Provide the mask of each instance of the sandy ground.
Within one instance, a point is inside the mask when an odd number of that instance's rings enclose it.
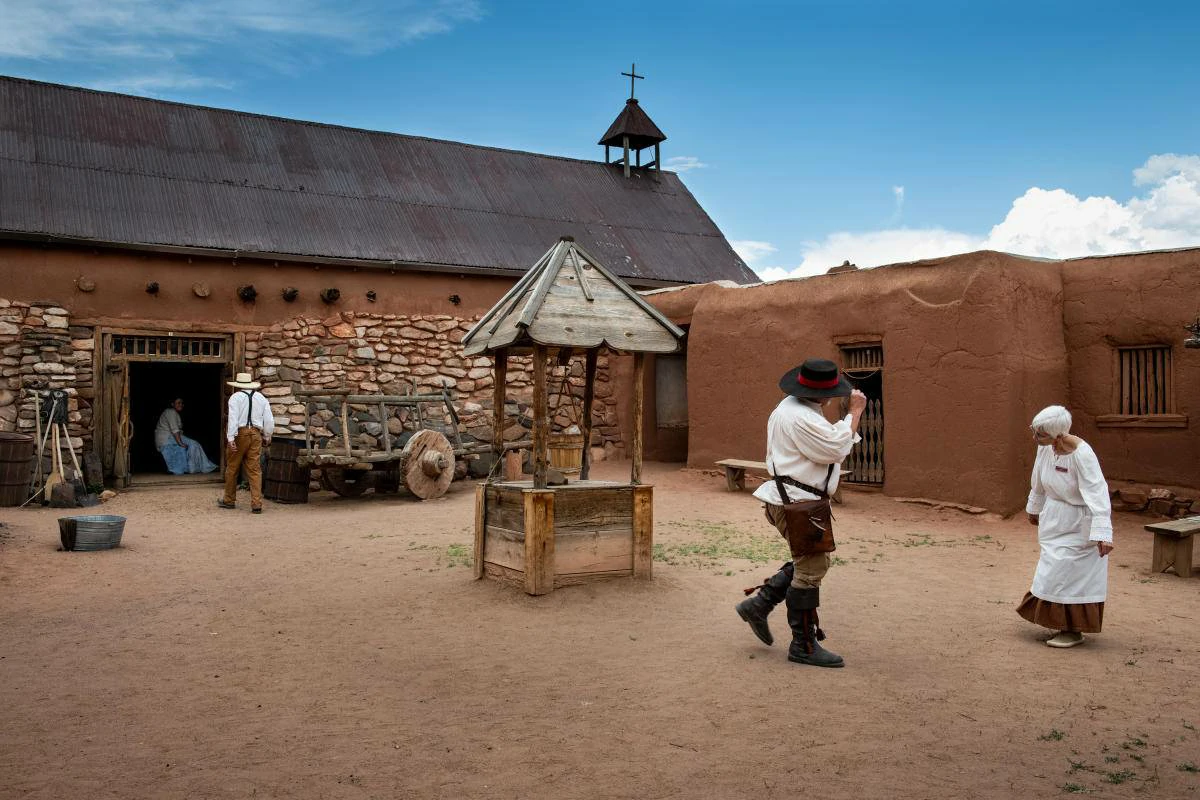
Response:
[[[419,503],[393,496],[342,499],[322,492],[307,506],[268,505],[263,516],[215,509],[215,487],[134,489],[102,508],[128,517],[123,548],[97,553],[58,552],[57,511],[0,509],[0,544],[0,798],[731,798],[813,796],[832,798],[1052,798],[1077,792],[1107,797],[1200,798],[1200,579],[1149,574],[1151,540],[1138,516],[1118,515],[1105,631],[1072,651],[1046,648],[1043,633],[1013,613],[1037,561],[1035,531],[1024,522],[903,504],[877,494],[851,493],[838,511],[839,557],[823,588],[822,622],[847,668],[827,671],[788,663],[783,609],[775,614],[776,647],[761,646],[732,610],[742,591],[771,572],[784,548],[748,493],[730,494],[717,476],[649,464],[655,495],[657,558],[652,582],[614,581],[529,597],[491,581],[471,581],[473,485],[457,482],[443,499]],[[597,477],[620,478],[628,465],[600,464]]]

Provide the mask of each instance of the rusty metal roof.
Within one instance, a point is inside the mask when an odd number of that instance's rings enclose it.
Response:
[[[611,270],[636,286],[721,280],[758,282],[675,173],[623,175],[620,166],[215,109],[0,76],[0,236],[89,242],[154,248],[235,251],[242,256],[301,257],[471,272],[522,272],[559,236],[572,235]]]

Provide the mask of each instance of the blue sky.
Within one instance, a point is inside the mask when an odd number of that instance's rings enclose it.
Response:
[[[1194,45],[1200,14],[1195,4],[1142,2],[699,2],[615,3],[340,0],[0,0],[0,73],[278,115],[583,158],[603,157],[595,143],[627,98],[629,81],[618,74],[637,61],[641,103],[669,137],[663,152],[736,247],[765,278],[817,272],[847,259],[865,266],[988,247],[1052,258],[1200,244],[1200,49]]]

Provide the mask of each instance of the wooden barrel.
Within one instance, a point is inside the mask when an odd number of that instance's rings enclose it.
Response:
[[[13,432],[0,432],[0,506],[18,506],[26,500],[28,496],[33,466],[34,436]]]
[[[580,470],[582,465],[583,434],[551,433],[547,444],[550,466],[564,472],[576,472]]]
[[[305,446],[301,440],[274,438],[269,446],[267,465],[263,480],[262,490],[264,498],[283,503],[307,503],[311,468],[297,464],[298,451]]]

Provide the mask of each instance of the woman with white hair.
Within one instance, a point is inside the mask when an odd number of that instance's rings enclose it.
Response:
[[[1101,631],[1107,587],[1107,555],[1113,550],[1110,495],[1095,452],[1084,440],[1069,433],[1072,420],[1067,408],[1052,405],[1037,414],[1030,425],[1038,447],[1026,510],[1031,524],[1037,525],[1040,554],[1031,589],[1016,610],[1027,621],[1059,631],[1046,644],[1061,648],[1072,647],[1085,641],[1083,634]]]

